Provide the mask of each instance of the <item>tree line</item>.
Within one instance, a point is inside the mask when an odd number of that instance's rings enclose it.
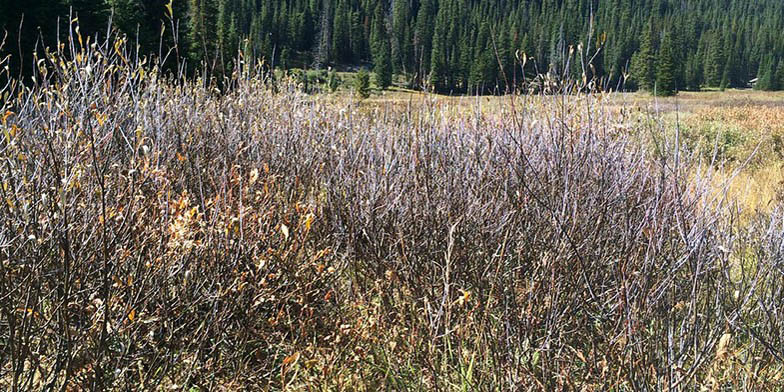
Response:
[[[176,42],[181,56],[188,59],[192,69],[208,69],[215,75],[230,72],[240,49],[248,58],[263,59],[268,66],[284,68],[373,68],[377,85],[387,87],[395,81],[414,88],[424,88],[446,93],[501,93],[523,86],[540,73],[557,78],[596,78],[603,88],[634,90],[639,88],[667,96],[681,90],[750,87],[771,90],[784,89],[784,2],[777,0],[301,0],[173,0],[168,15],[167,0],[30,0],[0,2],[0,24],[8,33],[3,53],[16,55],[15,66],[23,71],[37,42],[39,50],[63,32],[70,12],[77,17],[82,34],[105,35],[110,19],[113,28],[127,35],[142,53],[156,55]]]

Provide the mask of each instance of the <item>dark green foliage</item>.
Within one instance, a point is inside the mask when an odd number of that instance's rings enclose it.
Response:
[[[376,78],[376,83],[378,87],[384,89],[388,87],[392,84],[392,67],[390,49],[388,42],[387,42],[379,49],[379,53],[373,62],[375,62],[374,71]]]
[[[376,7],[374,13],[373,28],[371,34],[371,49],[373,54],[374,70],[376,78],[376,84],[382,89],[391,85],[392,81],[392,71],[391,50],[384,17],[385,14],[382,2],[379,2]]]
[[[763,60],[760,64],[757,82],[754,87],[759,90],[770,91],[777,90],[782,87],[781,83],[782,81],[781,77],[784,72],[784,70],[781,66],[783,62],[779,60],[777,61],[772,55],[764,56]]]
[[[327,76],[327,88],[328,88],[330,92],[335,92],[337,90],[341,83],[341,79],[339,75],[332,69],[330,69]]]
[[[676,65],[675,61],[675,56],[673,52],[673,42],[670,36],[668,34],[663,43],[658,58],[656,69],[656,79],[654,91],[656,95],[663,96],[671,96],[677,94]]]
[[[519,87],[538,73],[551,72],[558,77],[582,77],[583,61],[594,55],[592,66],[584,68],[588,78],[601,78],[604,86],[623,89],[642,89],[652,91],[657,80],[665,29],[672,42],[669,50],[674,84],[680,89],[698,90],[703,87],[746,87],[753,78],[771,80],[767,88],[784,88],[778,58],[784,50],[784,3],[778,0],[711,0],[691,1],[661,0],[572,0],[554,1],[528,0],[519,2],[446,0],[174,0],[174,25],[167,17],[165,0],[32,0],[0,3],[0,25],[10,33],[2,54],[20,56],[10,66],[17,71],[24,63],[29,74],[32,51],[40,35],[43,39],[40,49],[56,42],[58,16],[61,36],[67,32],[67,15],[71,6],[78,17],[83,36],[104,35],[112,9],[114,26],[139,45],[141,55],[163,55],[177,43],[176,54],[190,60],[189,70],[204,69],[215,74],[230,72],[238,50],[243,48],[245,59],[263,59],[267,65],[303,68],[350,67],[371,62],[382,88],[394,73],[403,74],[412,86],[454,93],[507,91],[506,87]],[[16,33],[23,14],[26,18],[20,35]],[[524,52],[528,60],[524,68],[519,60]],[[570,53],[582,43],[583,50]],[[773,54],[773,61],[763,58]]]
[[[370,94],[370,79],[369,74],[365,69],[360,69],[355,75],[353,85],[356,94],[357,94],[362,98],[367,98]]]
[[[639,49],[632,58],[631,67],[631,75],[638,88],[649,91],[653,91],[656,80],[656,48],[657,44],[655,40],[657,33],[654,29],[653,23],[649,22],[648,27],[645,29]]]

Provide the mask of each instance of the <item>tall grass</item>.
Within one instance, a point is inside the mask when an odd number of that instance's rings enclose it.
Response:
[[[129,53],[121,39],[94,44],[76,37],[39,60],[34,83],[7,85],[2,91],[0,241],[0,387],[9,390],[127,389],[242,390],[294,389],[315,390],[616,390],[773,389],[781,387],[783,347],[784,216],[780,207],[741,226],[734,204],[714,188],[714,166],[681,144],[678,134],[624,117],[604,107],[605,95],[580,93],[514,97],[498,113],[451,114],[435,99],[410,108],[376,107],[303,95],[294,84],[279,80],[274,87],[256,67],[243,65],[220,93],[210,83],[173,78]]]

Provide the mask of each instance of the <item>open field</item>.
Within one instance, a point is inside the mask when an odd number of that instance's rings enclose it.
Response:
[[[784,381],[784,203],[780,197],[781,95],[746,92],[686,94],[657,102],[636,94],[583,94],[543,96],[459,98],[393,93],[361,102],[346,95],[306,95],[284,79],[274,84],[251,68],[236,75],[224,95],[195,82],[175,80],[128,62],[121,49],[99,47],[68,54],[51,54],[31,88],[8,90],[0,112],[0,191],[0,389],[7,390],[425,390],[781,390]]]
[[[653,97],[645,93],[615,93],[596,95],[596,104],[609,111],[626,126],[652,122],[660,129],[674,136],[675,129],[680,128],[681,143],[691,150],[700,150],[706,160],[717,160],[716,164],[724,169],[715,179],[717,188],[727,191],[730,198],[737,202],[745,217],[761,210],[769,211],[784,190],[784,92],[765,92],[750,90],[728,90],[724,91],[682,92],[674,97]],[[552,101],[560,98],[551,96],[490,96],[478,97],[460,96],[452,97],[400,90],[374,95],[362,104],[384,111],[426,107],[450,116],[463,115],[508,116],[515,106],[524,108],[533,102]]]

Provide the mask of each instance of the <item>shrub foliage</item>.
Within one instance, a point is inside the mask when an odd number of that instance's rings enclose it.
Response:
[[[238,69],[222,94],[203,83],[172,79],[124,51],[122,40],[90,45],[74,40],[41,60],[34,84],[4,86],[0,146],[2,198],[0,205],[0,386],[7,390],[196,388],[201,389],[426,389],[515,390],[520,389],[691,390],[699,386],[761,388],[775,386],[782,375],[784,316],[781,312],[784,245],[781,209],[740,227],[731,203],[710,187],[712,167],[651,125],[631,129],[596,96],[581,93],[518,98],[495,114],[451,114],[437,100],[415,109],[313,99],[283,80],[274,87],[252,68]]]

